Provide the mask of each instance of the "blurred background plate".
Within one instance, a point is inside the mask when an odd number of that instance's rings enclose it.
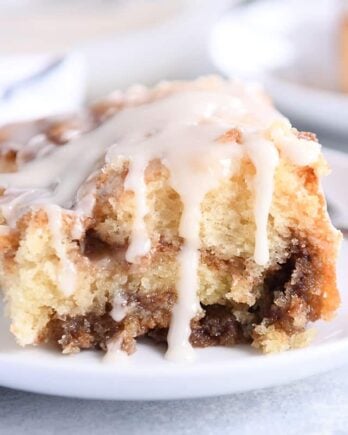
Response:
[[[76,111],[85,102],[86,90],[86,71],[84,59],[81,55],[75,54],[58,55],[54,54],[14,54],[12,55],[0,55],[0,124],[10,123],[18,121],[31,120],[48,116],[52,116]]]
[[[295,123],[299,123],[315,130],[319,128],[346,135],[348,131],[348,94],[342,93],[340,80],[341,70],[341,43],[342,9],[343,1],[335,0],[266,0],[254,2],[232,10],[222,18],[214,28],[210,44],[211,57],[217,69],[228,76],[245,78],[253,80],[262,81],[281,111],[292,118]]]
[[[228,6],[238,3],[238,0],[115,0],[111,1],[95,0],[14,0],[3,0],[0,4],[0,54],[15,54],[52,53],[60,56],[73,51],[83,56],[86,67],[86,98],[90,100],[101,96],[117,88],[123,88],[135,82],[150,84],[163,79],[194,77],[206,69],[208,64],[207,43],[212,26],[221,12]]]

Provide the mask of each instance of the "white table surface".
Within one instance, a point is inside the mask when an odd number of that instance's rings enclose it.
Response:
[[[31,434],[112,434],[123,435],[142,434],[197,434],[201,435],[238,434],[266,435],[275,434],[343,435],[348,433],[348,366],[328,373],[286,386],[223,397],[193,400],[156,402],[120,402],[71,399],[38,395],[0,388],[0,434]]]

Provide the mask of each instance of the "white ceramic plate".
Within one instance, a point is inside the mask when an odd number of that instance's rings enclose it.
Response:
[[[348,362],[348,274],[346,266],[348,251],[347,240],[342,249],[339,266],[339,284],[342,296],[342,305],[334,321],[330,323],[318,322],[315,326],[318,333],[312,345],[307,348],[274,355],[261,355],[249,347],[240,346],[233,348],[213,348],[197,350],[198,358],[194,364],[177,364],[166,361],[163,357],[164,349],[149,342],[140,343],[136,352],[127,363],[111,364],[102,363],[102,353],[86,351],[76,355],[64,356],[49,349],[39,348],[19,348],[7,331],[6,319],[1,319],[0,354],[0,385],[30,391],[50,394],[85,398],[131,400],[162,399],[174,399],[220,395],[261,388],[286,383],[335,368]],[[338,184],[347,185],[347,172],[335,171],[335,162],[348,162],[348,156],[331,151],[327,154],[333,165],[333,176]]]
[[[219,71],[231,77],[240,77],[263,82],[266,88],[282,111],[297,121],[348,135],[348,95],[339,92],[339,29],[340,23],[339,2],[335,0],[264,0],[234,9],[223,17],[213,30],[210,45],[210,54],[213,62]]]

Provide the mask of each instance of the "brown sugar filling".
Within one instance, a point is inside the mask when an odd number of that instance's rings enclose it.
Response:
[[[309,247],[304,243],[296,239],[292,239],[289,248],[288,258],[285,262],[269,269],[265,275],[261,296],[254,306],[245,308],[248,315],[248,322],[240,322],[232,306],[215,304],[207,306],[202,306],[202,316],[192,321],[192,331],[190,340],[194,347],[202,347],[218,345],[230,346],[235,344],[252,342],[254,328],[261,323],[267,325],[273,325],[290,335],[303,330],[309,320],[313,320],[319,316],[312,298],[315,293],[316,271]],[[167,332],[170,321],[171,311],[176,300],[175,291],[144,295],[136,295],[129,296],[128,304],[132,306],[130,313],[121,323],[113,320],[110,314],[111,304],[107,303],[103,314],[88,314],[84,316],[68,317],[61,318],[54,316],[47,326],[45,334],[45,340],[56,343],[67,353],[81,349],[94,348],[106,349],[106,343],[122,331],[128,338],[123,346],[130,354],[134,349],[134,339],[139,336],[147,335],[158,341],[166,341]]]
[[[257,325],[263,321],[267,326],[272,324],[283,330],[289,335],[303,330],[308,320],[316,320],[320,314],[316,312],[316,308],[311,302],[311,295],[314,290],[315,293],[315,280],[316,272],[309,249],[306,244],[297,241],[291,245],[289,256],[286,262],[267,272],[264,281],[262,295],[254,306],[248,310],[255,315]]]
[[[103,315],[98,315],[91,313],[84,316],[78,316],[72,317],[68,316],[64,318],[53,318],[50,322],[47,328],[47,335],[46,339],[50,342],[56,343],[67,353],[75,351],[80,349],[99,348],[106,350],[106,343],[120,331],[121,325],[114,321],[107,311]]]

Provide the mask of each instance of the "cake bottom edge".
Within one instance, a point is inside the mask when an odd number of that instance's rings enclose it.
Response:
[[[244,303],[237,303],[227,299],[209,304],[202,299],[200,313],[192,320],[190,342],[195,347],[222,346],[232,346],[236,344],[250,344],[265,353],[281,351],[306,345],[313,334],[307,327],[309,322],[327,318],[333,314],[339,303],[339,298],[335,284],[335,269],[333,261],[328,261],[322,248],[315,243],[296,237],[291,237],[285,255],[280,263],[272,264],[264,273],[261,288],[256,302],[251,306]],[[172,311],[176,301],[176,289],[160,290],[143,293],[136,291],[127,295],[127,309],[123,318],[118,321],[114,320],[112,301],[104,302],[92,311],[76,315],[60,314],[51,307],[49,318],[34,340],[27,340],[25,344],[53,343],[65,353],[70,353],[85,349],[100,349],[106,351],[110,342],[121,339],[121,349],[130,354],[135,351],[136,339],[143,336],[148,336],[157,341],[166,342],[167,332],[170,325]],[[15,336],[19,338],[18,331],[13,331]]]

